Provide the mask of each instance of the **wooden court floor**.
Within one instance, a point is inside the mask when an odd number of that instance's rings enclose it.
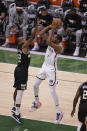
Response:
[[[29,74],[28,85],[27,89],[24,93],[22,100],[21,112],[22,116],[23,117],[36,120],[40,120],[54,122],[56,117],[56,109],[52,98],[48,84],[48,81],[46,80],[41,83],[40,88],[39,94],[40,100],[42,103],[42,107],[36,111],[34,112],[29,112],[29,108],[34,100],[33,90],[33,86],[35,79],[35,77],[39,70],[39,68],[31,67],[29,69]],[[56,88],[57,93],[59,97],[59,100],[60,106],[64,115],[62,122],[63,123],[73,125],[77,125],[78,123],[77,114],[78,108],[77,106],[75,117],[73,118],[72,119],[70,115],[72,108],[72,102],[76,91],[79,85],[83,82],[87,80],[87,75],[82,74],[65,72],[61,71],[58,71],[58,79],[59,83]],[[12,64],[10,64],[0,63],[0,116],[1,114],[6,115],[11,115],[11,113],[10,111],[13,105],[13,94],[14,90],[13,86],[14,78],[13,72],[16,65]]]

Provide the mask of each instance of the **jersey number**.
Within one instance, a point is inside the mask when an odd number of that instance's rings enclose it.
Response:
[[[83,95],[83,99],[87,99],[87,91],[85,90],[84,89]]]
[[[20,64],[21,60],[21,54],[19,54],[18,61]]]

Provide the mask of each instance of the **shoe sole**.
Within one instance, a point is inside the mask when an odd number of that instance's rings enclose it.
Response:
[[[34,108],[33,111],[31,107],[29,110],[29,112],[33,112],[40,108],[42,105],[41,101],[40,104],[38,107],[39,108]]]
[[[56,124],[60,124],[60,123],[63,117],[63,113],[59,122],[58,120],[57,122],[57,120],[53,123]]]
[[[13,116],[10,117],[12,118],[20,125],[24,124],[20,122]]]

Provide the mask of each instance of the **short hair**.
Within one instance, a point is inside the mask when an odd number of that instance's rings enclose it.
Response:
[[[60,43],[62,40],[62,36],[58,34],[55,32],[54,35],[56,35],[58,40],[59,40]]]

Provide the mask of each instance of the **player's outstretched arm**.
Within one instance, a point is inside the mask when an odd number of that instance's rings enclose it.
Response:
[[[60,45],[53,43],[52,38],[52,36],[56,28],[56,26],[52,26],[52,28],[49,34],[49,36],[47,40],[47,45],[51,46],[56,52],[58,54],[60,54],[62,49],[62,47]]]
[[[78,100],[80,96],[80,90],[81,86],[80,86],[77,91],[73,101],[73,108],[71,114],[72,118],[73,117],[75,112],[76,106],[78,102]]]
[[[32,43],[33,39],[34,39],[38,29],[38,25],[37,24],[31,35],[29,39],[30,40],[25,41],[22,47],[23,52],[26,53],[29,51],[29,47]]]
[[[48,35],[44,33],[47,31],[50,29],[51,29],[52,26],[50,25],[44,28],[44,29],[39,32],[40,37],[41,37],[45,40],[49,39],[48,38]]]

